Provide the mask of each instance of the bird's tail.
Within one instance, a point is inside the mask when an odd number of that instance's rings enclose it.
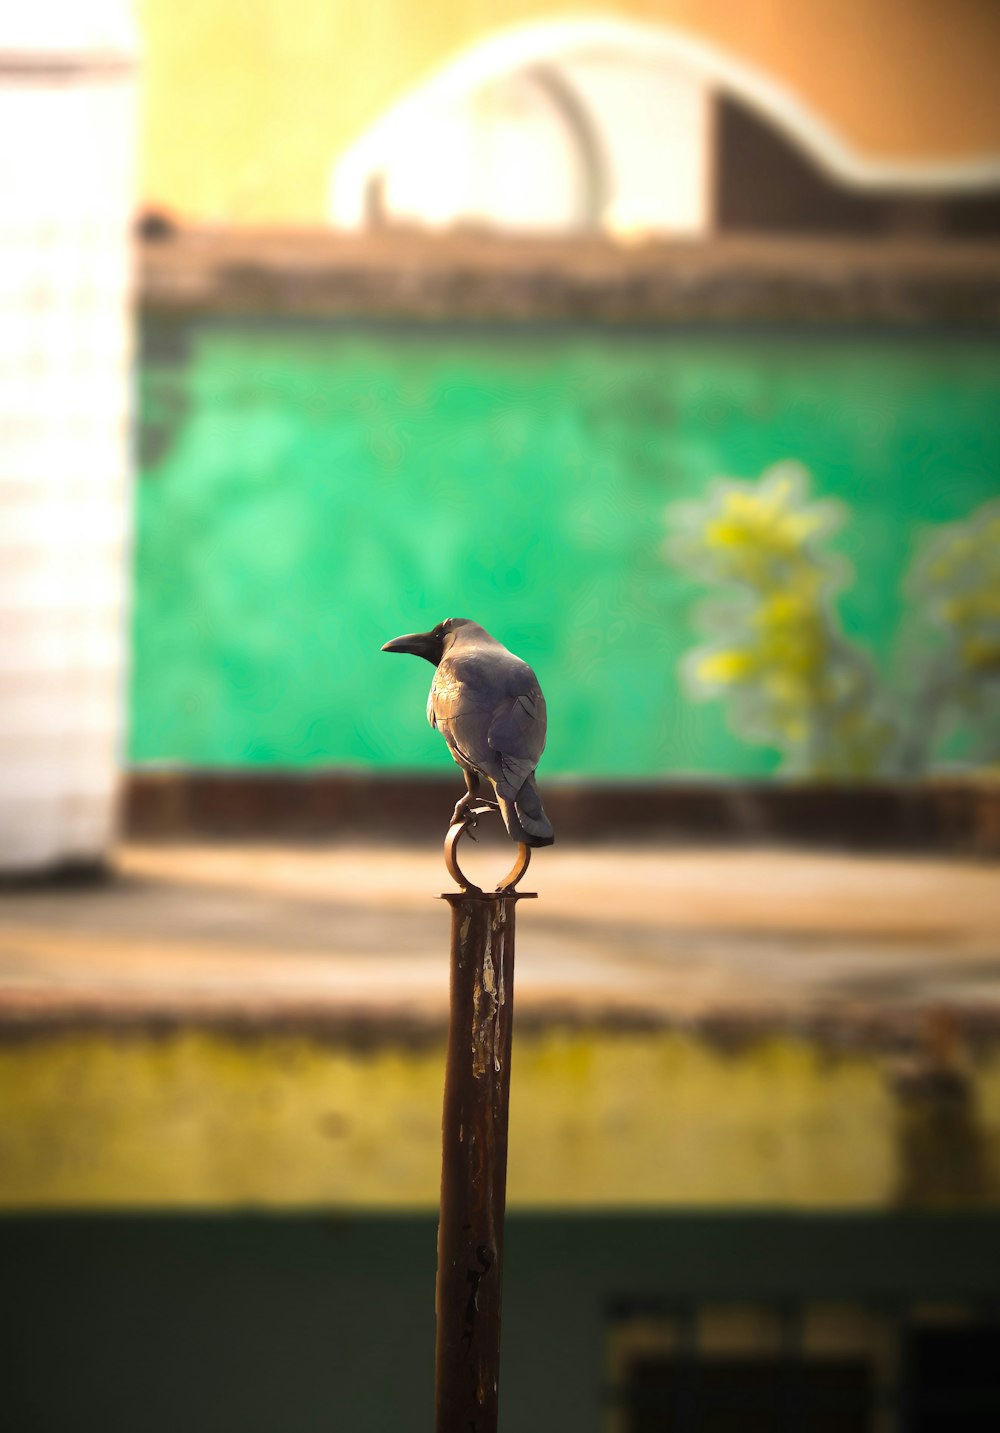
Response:
[[[535,779],[531,775],[518,793],[516,800],[512,802],[497,794],[500,811],[512,840],[522,842],[532,848],[552,844],[555,838],[552,826],[543,808]]]

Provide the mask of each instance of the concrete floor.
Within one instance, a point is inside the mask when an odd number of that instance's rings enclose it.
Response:
[[[540,897],[518,908],[518,1018],[568,1016],[694,1021],[720,1017],[789,1021],[829,1016],[880,1020],[944,1005],[966,1019],[1000,1019],[1000,882],[996,866],[971,862],[764,850],[557,847],[537,854],[524,885]],[[386,846],[132,845],[117,852],[114,880],[89,887],[11,889],[0,895],[0,1022],[8,1025],[80,1018],[396,1019],[437,1024],[445,1019],[448,987],[448,909],[432,897],[449,886],[438,852]],[[485,883],[505,854],[486,850],[468,857],[469,873]]]

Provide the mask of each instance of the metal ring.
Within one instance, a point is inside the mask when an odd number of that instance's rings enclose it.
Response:
[[[474,884],[462,871],[458,863],[457,854],[458,842],[467,829],[465,822],[456,822],[449,827],[444,843],[444,858],[446,867],[453,880],[466,892],[472,894],[482,894],[482,888]],[[509,872],[496,887],[498,894],[512,890],[524,876],[529,866],[531,851],[525,843],[519,843],[517,857]]]

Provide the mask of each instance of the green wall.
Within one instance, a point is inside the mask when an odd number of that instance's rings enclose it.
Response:
[[[698,640],[692,612],[701,589],[664,559],[665,509],[674,500],[698,496],[713,476],[754,478],[773,462],[793,458],[810,467],[817,495],[839,497],[850,510],[839,544],[858,574],[840,604],[845,628],[886,661],[903,611],[899,580],[926,525],[959,519],[1000,490],[1000,348],[986,340],[924,332],[893,336],[599,329],[340,325],[299,320],[148,317],[144,327],[130,746],[131,761],[218,767],[335,765],[448,771],[451,760],[422,715],[431,668],[378,652],[385,639],[455,614],[475,617],[535,666],[549,700],[549,742],[542,773],[635,777],[652,773],[754,775],[774,770],[777,754],[745,744],[729,731],[720,703],[694,704],[681,689],[677,661]]]
[[[308,1212],[294,1218],[248,1212],[226,1218],[203,1214],[0,1218],[0,1255],[4,1276],[0,1329],[5,1355],[4,1426],[20,1433],[397,1433],[424,1433],[433,1426],[436,1214],[398,1217]],[[1000,1225],[995,1213],[803,1217],[776,1210],[757,1215],[704,1212],[567,1215],[508,1214],[505,1229],[500,1433],[608,1433],[613,1392],[611,1344],[629,1310],[689,1310],[693,1303],[758,1307],[762,1317],[797,1314],[801,1302],[832,1304],[844,1315],[867,1307],[890,1352],[895,1346],[893,1318],[913,1302],[948,1319],[948,1305],[995,1309]],[[980,1411],[967,1390],[964,1402],[937,1403],[942,1428],[990,1427],[960,1421],[960,1410]],[[914,1390],[914,1360],[900,1360],[901,1392]],[[875,1370],[886,1358],[875,1344]]]

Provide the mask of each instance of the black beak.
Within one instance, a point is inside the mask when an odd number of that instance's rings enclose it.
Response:
[[[438,639],[433,632],[418,634],[409,634],[398,637],[388,642],[381,648],[382,652],[413,654],[424,658],[436,664],[439,655],[438,650]]]

